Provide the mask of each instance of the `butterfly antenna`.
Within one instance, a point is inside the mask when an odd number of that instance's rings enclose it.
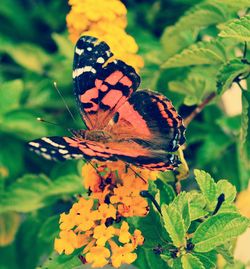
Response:
[[[57,126],[61,126],[59,124],[48,121],[43,119],[44,118],[37,117],[36,119],[37,121],[46,123],[51,124]]]
[[[128,168],[135,173],[135,175],[139,177],[139,178],[143,180],[144,183],[147,183],[147,181],[138,173],[127,163],[127,168]]]
[[[70,115],[74,122],[75,121],[76,123],[76,120],[69,108],[64,98],[59,90],[57,86],[57,84],[58,83],[54,82],[54,86],[59,95],[63,102],[66,108]]]

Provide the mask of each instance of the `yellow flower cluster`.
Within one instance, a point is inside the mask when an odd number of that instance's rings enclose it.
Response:
[[[137,256],[134,251],[138,246],[143,244],[144,240],[140,230],[136,229],[132,232],[125,218],[133,216],[146,216],[149,210],[147,201],[140,196],[140,191],[149,189],[147,179],[156,179],[157,173],[152,171],[142,170],[135,167],[131,169],[121,162],[117,162],[109,164],[105,164],[95,163],[96,167],[91,164],[84,164],[82,171],[85,188],[90,190],[88,199],[80,197],[77,203],[73,205],[68,214],[63,213],[60,217],[60,231],[59,238],[55,238],[55,248],[58,253],[70,254],[76,249],[82,248],[81,252],[86,262],[92,264],[92,267],[102,267],[109,263],[118,268],[124,263],[130,264],[136,260]]]
[[[69,0],[69,4],[71,5],[71,10],[66,18],[71,41],[75,44],[80,35],[90,35],[98,38],[108,43],[116,58],[122,60],[131,65],[138,71],[144,64],[142,58],[136,54],[138,50],[138,46],[132,36],[128,35],[125,31],[127,23],[126,15],[127,11],[126,8],[122,2],[118,0]]]

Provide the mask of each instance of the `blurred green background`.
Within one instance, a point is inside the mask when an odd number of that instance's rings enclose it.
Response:
[[[70,9],[67,1],[23,0],[1,0],[0,13],[0,168],[0,269],[34,268],[43,262],[53,249],[53,241],[58,231],[59,214],[68,209],[74,200],[73,194],[83,192],[80,174],[82,161],[70,161],[62,164],[47,161],[35,155],[27,150],[26,142],[40,137],[67,134],[67,128],[81,128],[81,123],[72,93],[72,71],[73,45],[68,39],[65,18]],[[171,100],[184,118],[211,93],[218,91],[218,71],[229,60],[242,55],[244,43],[228,39],[218,39],[221,25],[239,16],[239,12],[246,13],[249,3],[243,0],[232,3],[232,1],[166,0],[156,1],[128,0],[124,2],[128,9],[128,31],[136,40],[140,49],[139,54],[144,58],[145,66],[141,71],[142,81],[141,88],[148,88],[162,92]],[[204,169],[216,178],[226,178],[236,186],[239,192],[248,186],[249,172],[240,150],[242,143],[240,139],[241,119],[240,113],[229,113],[219,94],[191,123],[186,131],[187,143],[184,155],[191,170],[195,168]],[[191,53],[182,55],[181,51],[202,40],[213,40],[209,48],[221,58]],[[71,110],[78,119],[77,125],[73,123],[53,85],[55,80],[59,88]],[[41,117],[49,121],[58,123],[60,127],[38,122],[36,117]],[[192,187],[188,178],[183,184],[187,189]],[[234,105],[240,110],[241,102],[234,101]],[[178,54],[182,56],[175,58]]]

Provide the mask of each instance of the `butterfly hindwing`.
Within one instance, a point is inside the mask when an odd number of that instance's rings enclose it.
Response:
[[[78,40],[75,49],[73,68],[73,77],[74,93],[82,115],[82,117],[89,129],[102,129],[108,122],[119,108],[131,95],[138,87],[140,82],[140,79],[133,68],[121,61],[117,60],[107,63],[112,55],[109,47],[105,42],[101,42],[92,37],[84,36]]]
[[[116,161],[120,159],[127,163],[132,164],[152,170],[159,170],[163,171],[167,169],[172,170],[178,165],[178,161],[175,155],[171,154],[166,154],[162,151],[152,152],[134,141],[115,142],[103,143],[84,139],[65,137],[45,137],[29,142],[29,148],[36,153],[49,160],[62,161],[72,159],[80,159],[104,161]]]
[[[169,100],[164,95],[147,90],[141,90],[134,93],[118,111],[105,129],[106,130],[114,134],[121,139],[132,140],[144,146],[153,150],[164,150],[167,152],[175,152],[185,141],[184,133],[185,129],[182,122],[182,118],[178,114]]]

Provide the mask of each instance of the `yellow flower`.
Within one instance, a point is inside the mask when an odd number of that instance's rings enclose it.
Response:
[[[137,229],[134,231],[134,233],[132,237],[132,244],[135,249],[138,245],[143,245],[144,241],[144,237],[142,235],[141,231]]]
[[[131,253],[134,249],[132,244],[126,244],[122,247],[118,246],[112,241],[111,240],[109,241],[112,251],[112,258],[111,256],[112,265],[116,268],[120,267],[123,263],[127,264],[131,264],[132,263],[136,260],[137,256],[135,253]]]
[[[87,253],[85,257],[87,262],[90,263],[92,263],[92,267],[102,267],[109,263],[107,259],[110,257],[110,251],[106,248],[102,246],[96,246],[91,248],[90,249],[88,253]]]
[[[113,237],[113,236],[115,233],[115,228],[112,226],[106,227],[105,224],[104,224],[97,226],[94,230],[94,234],[93,236],[96,240],[97,238],[96,244],[99,246],[105,246],[106,241]]]
[[[76,218],[76,222],[78,226],[78,230],[79,229],[82,231],[86,231],[96,226],[95,222],[99,217],[99,215],[97,211],[87,212],[83,210],[74,218]]]
[[[81,35],[90,35],[98,38],[103,41],[107,42],[115,56],[115,58],[122,60],[131,65],[137,70],[143,67],[144,63],[141,57],[137,55],[138,47],[133,37],[127,34],[125,30],[127,23],[126,15],[127,11],[126,8],[122,2],[118,0],[95,0],[97,1],[89,0],[70,0],[71,10],[66,18],[66,19],[71,40],[74,44]]]
[[[121,227],[119,231],[119,241],[122,243],[127,243],[129,242],[131,238],[131,234],[129,232],[129,226],[127,222],[125,221],[123,221]]]
[[[72,229],[75,225],[75,217],[73,215],[62,213],[60,216],[59,224],[60,223],[61,223],[60,225],[60,229],[63,230],[68,230]]]
[[[84,181],[84,187],[87,189],[91,188],[90,189],[91,191],[96,192],[101,191],[99,185],[100,187],[101,179],[100,177],[92,165],[88,163],[87,163],[83,165],[82,170],[82,174]]]
[[[104,221],[108,218],[112,218],[115,219],[116,217],[116,210],[114,206],[110,204],[110,205],[104,203],[102,204],[98,207],[98,210],[100,214],[99,218]]]
[[[124,186],[119,186],[116,188],[114,188],[114,195],[110,197],[110,202],[113,204],[118,203],[122,203],[126,205],[130,205],[132,201],[132,198],[130,197],[129,196],[131,192],[129,189]]]
[[[78,245],[77,239],[77,235],[71,230],[69,231],[61,231],[59,235],[60,239],[56,238],[54,243],[54,247],[56,251],[60,254],[63,252],[67,255],[71,254]]]

